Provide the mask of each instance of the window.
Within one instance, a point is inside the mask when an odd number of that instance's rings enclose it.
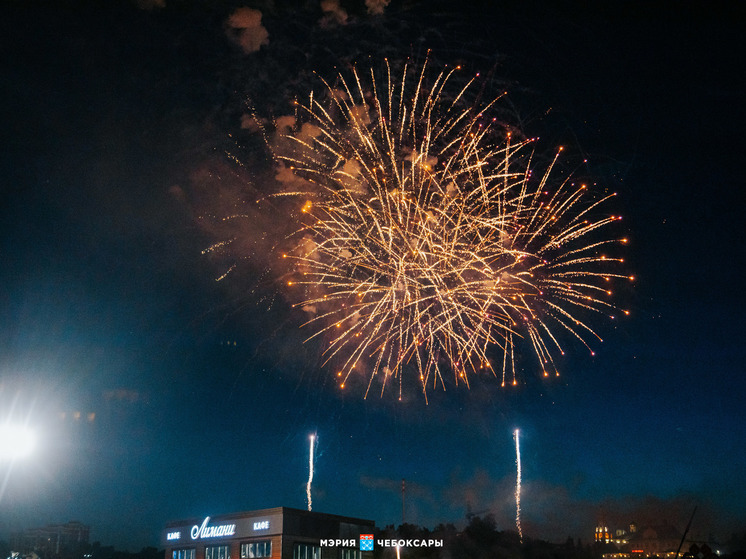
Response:
[[[321,547],[310,544],[300,543],[295,543],[293,550],[293,559],[321,559]]]
[[[230,559],[229,545],[222,545],[220,546],[209,546],[205,548],[205,559]]]
[[[195,549],[181,549],[173,550],[172,555],[172,559],[195,559]]]
[[[264,558],[271,557],[271,540],[264,540],[247,543],[241,543],[241,559],[245,559]]]
[[[341,559],[362,559],[362,553],[360,550],[352,548],[345,548],[341,550]]]

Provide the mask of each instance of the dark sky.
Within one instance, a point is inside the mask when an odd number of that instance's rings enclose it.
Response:
[[[341,22],[311,2],[113,2],[7,2],[2,6],[0,80],[3,149],[0,158],[0,418],[27,421],[40,433],[39,449],[27,463],[0,467],[0,539],[17,529],[73,519],[92,525],[91,539],[130,550],[157,544],[166,521],[277,506],[305,507],[309,433],[319,433],[313,492],[315,510],[374,519],[379,526],[401,522],[401,479],[407,482],[406,520],[431,527],[440,522],[462,523],[467,510],[493,513],[501,530],[514,528],[515,428],[522,429],[523,534],[562,542],[569,535],[589,540],[601,513],[614,525],[670,522],[681,530],[696,504],[694,535],[724,539],[746,526],[746,392],[742,274],[744,263],[741,154],[744,148],[743,17],[711,3],[681,4],[673,11],[642,1],[615,8],[590,8],[581,2],[528,3],[392,2],[382,15],[368,15],[362,2],[342,2],[348,20]],[[429,48],[431,64],[459,64],[484,75],[485,91],[509,90],[516,117],[527,133],[589,160],[585,172],[615,191],[629,245],[626,263],[638,281],[617,296],[630,317],[597,326],[604,340],[591,358],[581,345],[561,361],[562,379],[544,382],[527,362],[516,388],[501,389],[496,378],[432,394],[428,406],[417,394],[402,401],[339,391],[307,333],[270,264],[287,224],[270,212],[235,232],[219,220],[269,188],[264,184],[270,165],[261,139],[240,127],[248,105],[268,114],[289,114],[289,100],[320,85],[313,72],[334,78],[336,68],[383,58],[423,60]],[[243,5],[261,10],[269,41],[257,52],[246,52],[228,18]],[[239,234],[239,250],[224,254],[202,252],[210,245]],[[215,282],[235,262],[235,272]]]

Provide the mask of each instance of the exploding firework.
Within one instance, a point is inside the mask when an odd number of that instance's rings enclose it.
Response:
[[[292,262],[293,274],[288,283],[302,308],[313,315],[308,322],[326,342],[326,363],[336,363],[341,387],[357,376],[367,379],[366,397],[375,381],[382,391],[396,378],[402,397],[402,381],[410,370],[425,396],[428,386],[445,385],[446,372],[452,373],[456,383],[469,383],[469,375],[486,371],[502,378],[502,384],[516,383],[515,348],[522,339],[533,349],[544,375],[557,374],[552,354],[564,353],[558,332],[569,334],[590,348],[587,338],[599,338],[582,317],[590,311],[614,316],[608,281],[625,276],[615,271],[621,261],[603,252],[623,239],[598,236],[620,217],[603,213],[603,205],[613,194],[594,199],[586,187],[567,178],[554,181],[552,171],[560,151],[541,173],[532,172],[532,140],[518,140],[486,112],[494,110],[499,99],[476,107],[466,101],[474,79],[453,89],[455,67],[428,80],[427,64],[415,72],[405,66],[401,78],[394,78],[387,62],[382,77],[353,71],[350,81],[341,76],[320,98],[312,94],[307,104],[296,103],[297,113],[275,153],[283,177],[291,176],[301,186],[286,194],[302,197],[294,248],[281,256]]]

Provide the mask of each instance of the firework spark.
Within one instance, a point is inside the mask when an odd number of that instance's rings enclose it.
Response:
[[[312,511],[312,503],[311,490],[314,473],[314,449],[316,437],[316,433],[309,436],[310,443],[309,456],[309,475],[306,487],[307,503],[308,511]]]
[[[528,340],[545,376],[557,373],[552,354],[564,352],[558,331],[566,332],[589,347],[586,338],[600,338],[581,317],[588,311],[612,314],[608,281],[625,276],[614,271],[621,259],[605,255],[604,250],[621,240],[597,235],[620,217],[602,214],[602,205],[611,195],[593,199],[585,186],[572,183],[569,178],[553,181],[552,170],[559,155],[539,174],[532,173],[530,140],[517,141],[485,113],[498,101],[474,107],[464,102],[473,79],[451,94],[454,69],[440,74],[428,85],[426,65],[414,74],[405,66],[401,79],[395,79],[387,62],[383,79],[353,71],[351,81],[339,76],[336,87],[328,84],[324,103],[312,94],[307,104],[299,104],[291,133],[282,135],[286,149],[274,151],[283,175],[305,185],[291,194],[302,197],[295,247],[281,256],[292,261],[294,276],[287,284],[296,291],[300,307],[314,315],[308,323],[316,328],[314,335],[327,338],[326,362],[339,363],[338,376],[343,389],[352,375],[367,378],[366,397],[376,379],[382,391],[394,379],[398,379],[400,400],[405,371],[414,371],[423,394],[430,384],[445,386],[444,373],[451,370],[456,382],[470,383],[468,374],[484,371],[502,377],[502,384],[516,383],[514,350],[519,339]],[[489,357],[497,349],[502,365],[494,366]]]
[[[516,526],[521,543],[523,542],[523,537],[521,525],[521,511],[520,507],[521,489],[521,466],[520,443],[520,429],[515,429],[514,433],[516,456],[516,483],[515,492],[516,514]]]

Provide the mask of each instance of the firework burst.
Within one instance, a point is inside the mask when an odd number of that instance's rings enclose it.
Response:
[[[539,174],[532,173],[532,140],[517,140],[486,113],[494,109],[499,98],[478,107],[465,101],[474,79],[453,90],[455,68],[428,79],[427,65],[414,72],[405,66],[401,78],[394,78],[387,62],[383,76],[353,71],[349,81],[340,76],[334,86],[328,83],[322,100],[312,94],[307,104],[298,103],[293,125],[283,137],[284,148],[274,150],[282,171],[305,185],[289,193],[301,197],[300,224],[292,249],[281,256],[293,264],[293,278],[286,283],[297,292],[297,304],[314,316],[307,322],[326,342],[326,363],[335,362],[342,388],[353,377],[367,378],[366,397],[373,386],[385,387],[395,381],[402,396],[402,381],[412,373],[423,393],[449,376],[468,385],[470,375],[485,370],[501,378],[503,385],[516,382],[514,354],[519,340],[528,340],[544,375],[557,374],[552,354],[563,353],[559,332],[569,334],[590,348],[586,340],[598,337],[582,317],[589,311],[613,315],[608,282],[623,275],[614,271],[622,260],[604,255],[609,245],[627,241],[602,236],[608,225],[622,218],[602,213],[602,206],[612,195],[593,199],[585,185],[551,178],[558,154]]]

